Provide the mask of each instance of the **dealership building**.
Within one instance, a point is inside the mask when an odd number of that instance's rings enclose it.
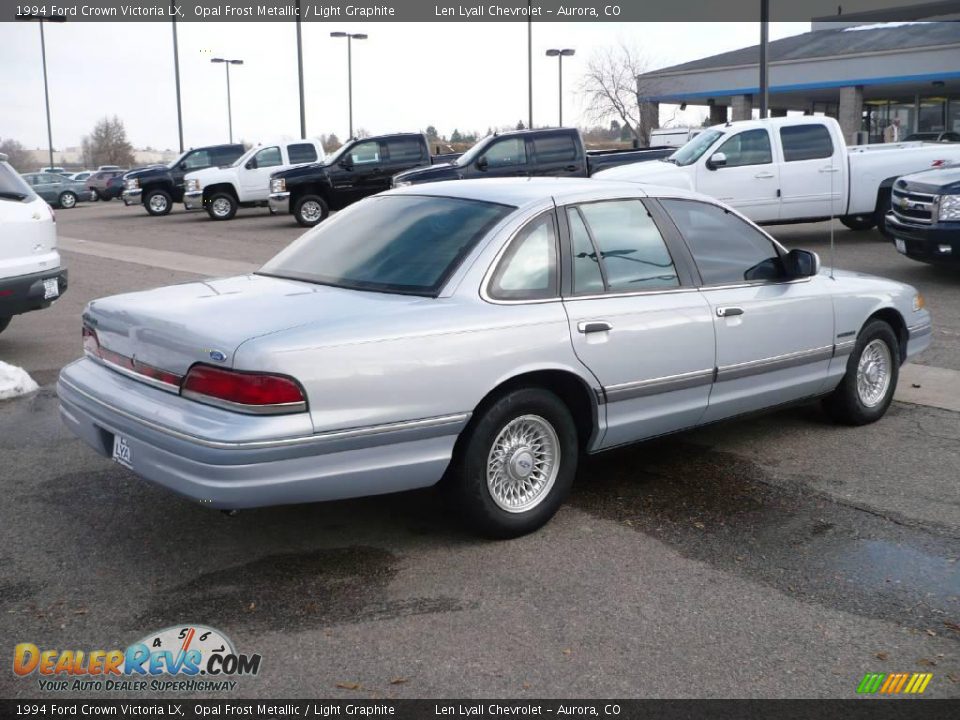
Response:
[[[883,142],[883,130],[899,117],[903,136],[913,132],[960,132],[960,21],[908,22],[880,24],[813,23],[813,31],[768,43],[768,91],[770,114],[779,117],[793,111],[831,116],[837,118],[849,143]],[[655,104],[664,103],[708,107],[711,124],[750,118],[759,104],[759,49],[757,45],[646,73],[638,77],[639,92]]]

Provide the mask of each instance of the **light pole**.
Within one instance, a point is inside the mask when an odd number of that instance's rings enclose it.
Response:
[[[346,37],[348,46],[348,100],[349,122],[349,130],[348,137],[353,137],[352,89],[352,40],[363,40],[368,38],[368,34],[358,33],[348,33],[347,32],[331,32],[330,36],[336,38]]]
[[[58,15],[29,14],[27,15],[17,16],[17,20],[36,21],[40,24],[40,30],[42,61],[44,84],[46,116],[48,135],[49,167],[54,168],[51,119],[50,110],[45,45],[44,22],[65,22],[66,18]]]
[[[301,138],[306,138],[304,86],[303,63],[301,21],[301,1],[297,0],[296,5],[296,30],[297,48],[299,91],[300,119],[300,126]]]
[[[231,100],[230,77],[230,65],[241,65],[244,61],[240,59],[227,59],[218,57],[210,59],[212,63],[221,63],[225,64],[226,70],[227,99],[228,109],[229,142],[233,144],[232,127],[232,109]]]
[[[171,14],[175,79],[179,145],[179,151],[182,155],[184,149],[181,96],[179,67],[178,50],[178,38],[176,22],[176,1],[171,0]]]
[[[575,55],[575,49],[566,48],[564,49],[548,49],[545,56],[558,58],[559,78],[558,92],[559,112],[559,126],[563,126],[562,115],[562,61],[563,57],[569,57]]]
[[[528,129],[533,129],[533,94],[532,87],[533,83],[532,62],[532,0],[528,0],[528,20],[527,24],[528,56]]]

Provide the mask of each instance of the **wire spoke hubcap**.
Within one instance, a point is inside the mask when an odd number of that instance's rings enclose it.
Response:
[[[891,380],[892,361],[891,352],[887,344],[881,340],[877,339],[867,344],[860,357],[857,370],[857,390],[860,401],[865,407],[875,407],[884,399],[888,391]]]
[[[503,510],[513,513],[520,513],[533,509],[546,498],[554,484],[558,473],[560,460],[560,447],[557,433],[548,421],[538,415],[523,415],[512,420],[501,430],[494,441],[488,457],[487,468],[487,487],[494,502]]]

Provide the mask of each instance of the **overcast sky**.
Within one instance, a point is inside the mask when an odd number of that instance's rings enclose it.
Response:
[[[375,133],[421,129],[433,124],[442,134],[485,129],[527,120],[527,28],[525,23],[346,23],[303,23],[307,134],[313,136],[334,132],[342,139],[348,134],[346,40],[329,38],[330,30],[369,33],[369,40],[354,42],[354,125]],[[122,119],[134,147],[177,148],[177,131],[170,23],[69,23],[45,25],[54,147],[77,146],[99,117],[116,114]],[[246,64],[231,68],[234,138],[254,142],[299,134],[295,29],[293,23],[233,23],[178,23],[185,145],[196,146],[227,141],[225,66],[209,63],[211,56],[241,57]],[[641,49],[654,69],[758,43],[759,27],[757,23],[552,23],[534,24],[534,123],[557,123],[557,61],[543,55],[549,47],[575,47],[577,55],[564,61],[564,124],[581,123],[581,98],[575,93],[581,69],[592,52],[623,40]],[[47,147],[39,34],[36,23],[0,23],[0,65],[4,75],[0,117],[0,138],[14,138],[29,148]],[[809,31],[809,23],[771,23],[771,40]],[[688,110],[688,121],[698,121],[699,113]]]

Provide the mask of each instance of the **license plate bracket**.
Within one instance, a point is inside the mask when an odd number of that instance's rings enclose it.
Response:
[[[60,292],[59,289],[59,283],[58,278],[49,278],[43,280],[44,294],[44,299],[53,299],[59,297]]]
[[[126,437],[115,433],[113,443],[113,450],[112,459],[119,464],[129,469],[133,470],[132,455],[132,451]]]
[[[906,243],[903,239],[895,238],[895,246],[897,251],[902,254],[906,254]]]

